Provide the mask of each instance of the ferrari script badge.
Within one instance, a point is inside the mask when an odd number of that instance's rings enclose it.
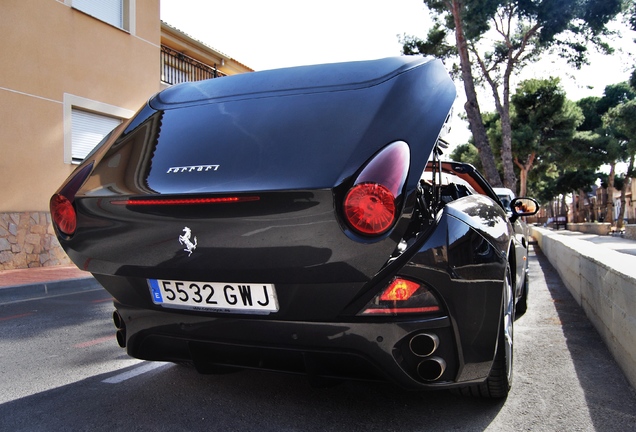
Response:
[[[186,226],[183,230],[184,234],[179,236],[179,243],[182,245],[186,245],[184,251],[188,252],[188,256],[190,256],[197,246],[197,240],[196,235],[193,240],[191,240],[192,234],[191,229]]]
[[[194,166],[183,166],[171,167],[167,169],[167,174],[176,173],[185,173],[198,172],[217,171],[221,165],[196,165]]]

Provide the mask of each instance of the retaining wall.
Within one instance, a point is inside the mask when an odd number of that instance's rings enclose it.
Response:
[[[573,231],[577,231],[586,233],[590,233],[598,235],[608,235],[611,230],[611,223],[567,223],[567,230]]]
[[[69,264],[70,260],[61,247],[55,236],[51,222],[50,214],[46,212],[22,212],[18,213],[0,213],[0,270],[5,270],[52,266]]]
[[[556,232],[532,226],[531,234],[537,241],[541,249],[558,272],[566,286],[598,331],[633,387],[636,388],[636,256],[623,254],[582,240],[560,235]]]

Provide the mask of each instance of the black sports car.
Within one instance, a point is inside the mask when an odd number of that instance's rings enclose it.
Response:
[[[536,213],[537,203],[527,197],[515,200],[509,217],[486,180],[470,165],[440,161],[441,139],[455,96],[455,87],[440,61],[420,58],[401,57],[370,61],[311,66],[265,71],[173,86],[154,96],[131,120],[114,130],[84,161],[51,199],[51,211],[59,240],[74,263],[91,273],[115,298],[117,339],[133,358],[191,363],[201,372],[216,372],[238,368],[255,368],[308,374],[313,379],[386,379],[409,389],[461,388],[484,396],[502,397],[508,394],[512,376],[512,351],[515,304],[525,296],[526,238],[513,232],[516,218]]]

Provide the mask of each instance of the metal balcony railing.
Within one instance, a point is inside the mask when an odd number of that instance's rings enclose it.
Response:
[[[167,84],[172,85],[184,82],[190,82],[227,76],[217,69],[215,64],[211,66],[201,62],[166,46],[161,45],[161,81]]]

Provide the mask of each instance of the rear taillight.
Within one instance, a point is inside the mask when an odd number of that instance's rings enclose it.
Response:
[[[384,315],[417,314],[436,313],[442,311],[438,301],[431,291],[422,284],[413,280],[397,277],[391,281],[385,289],[371,300],[358,315]]]
[[[346,193],[343,204],[344,219],[348,225],[354,232],[367,236],[376,236],[386,233],[394,224],[398,215],[399,203],[407,176],[410,162],[410,153],[408,145],[404,142],[398,141],[387,146],[370,160],[359,174],[350,190]]]
[[[370,235],[375,235],[384,233],[392,226],[395,220],[395,197],[385,186],[375,183],[363,183],[355,186],[349,191],[345,199],[344,206],[344,211],[346,219],[353,229],[363,234]]]
[[[58,228],[63,234],[71,235],[76,231],[77,223],[76,212],[71,202],[65,197],[59,194],[55,194],[51,199],[50,203],[50,207],[52,220]]]
[[[77,169],[56,194],[51,197],[50,204],[50,209],[52,221],[57,228],[59,232],[65,235],[70,236],[74,234],[77,228],[77,217],[75,208],[73,202],[78,191],[84,183],[92,171],[93,166],[93,162]]]

